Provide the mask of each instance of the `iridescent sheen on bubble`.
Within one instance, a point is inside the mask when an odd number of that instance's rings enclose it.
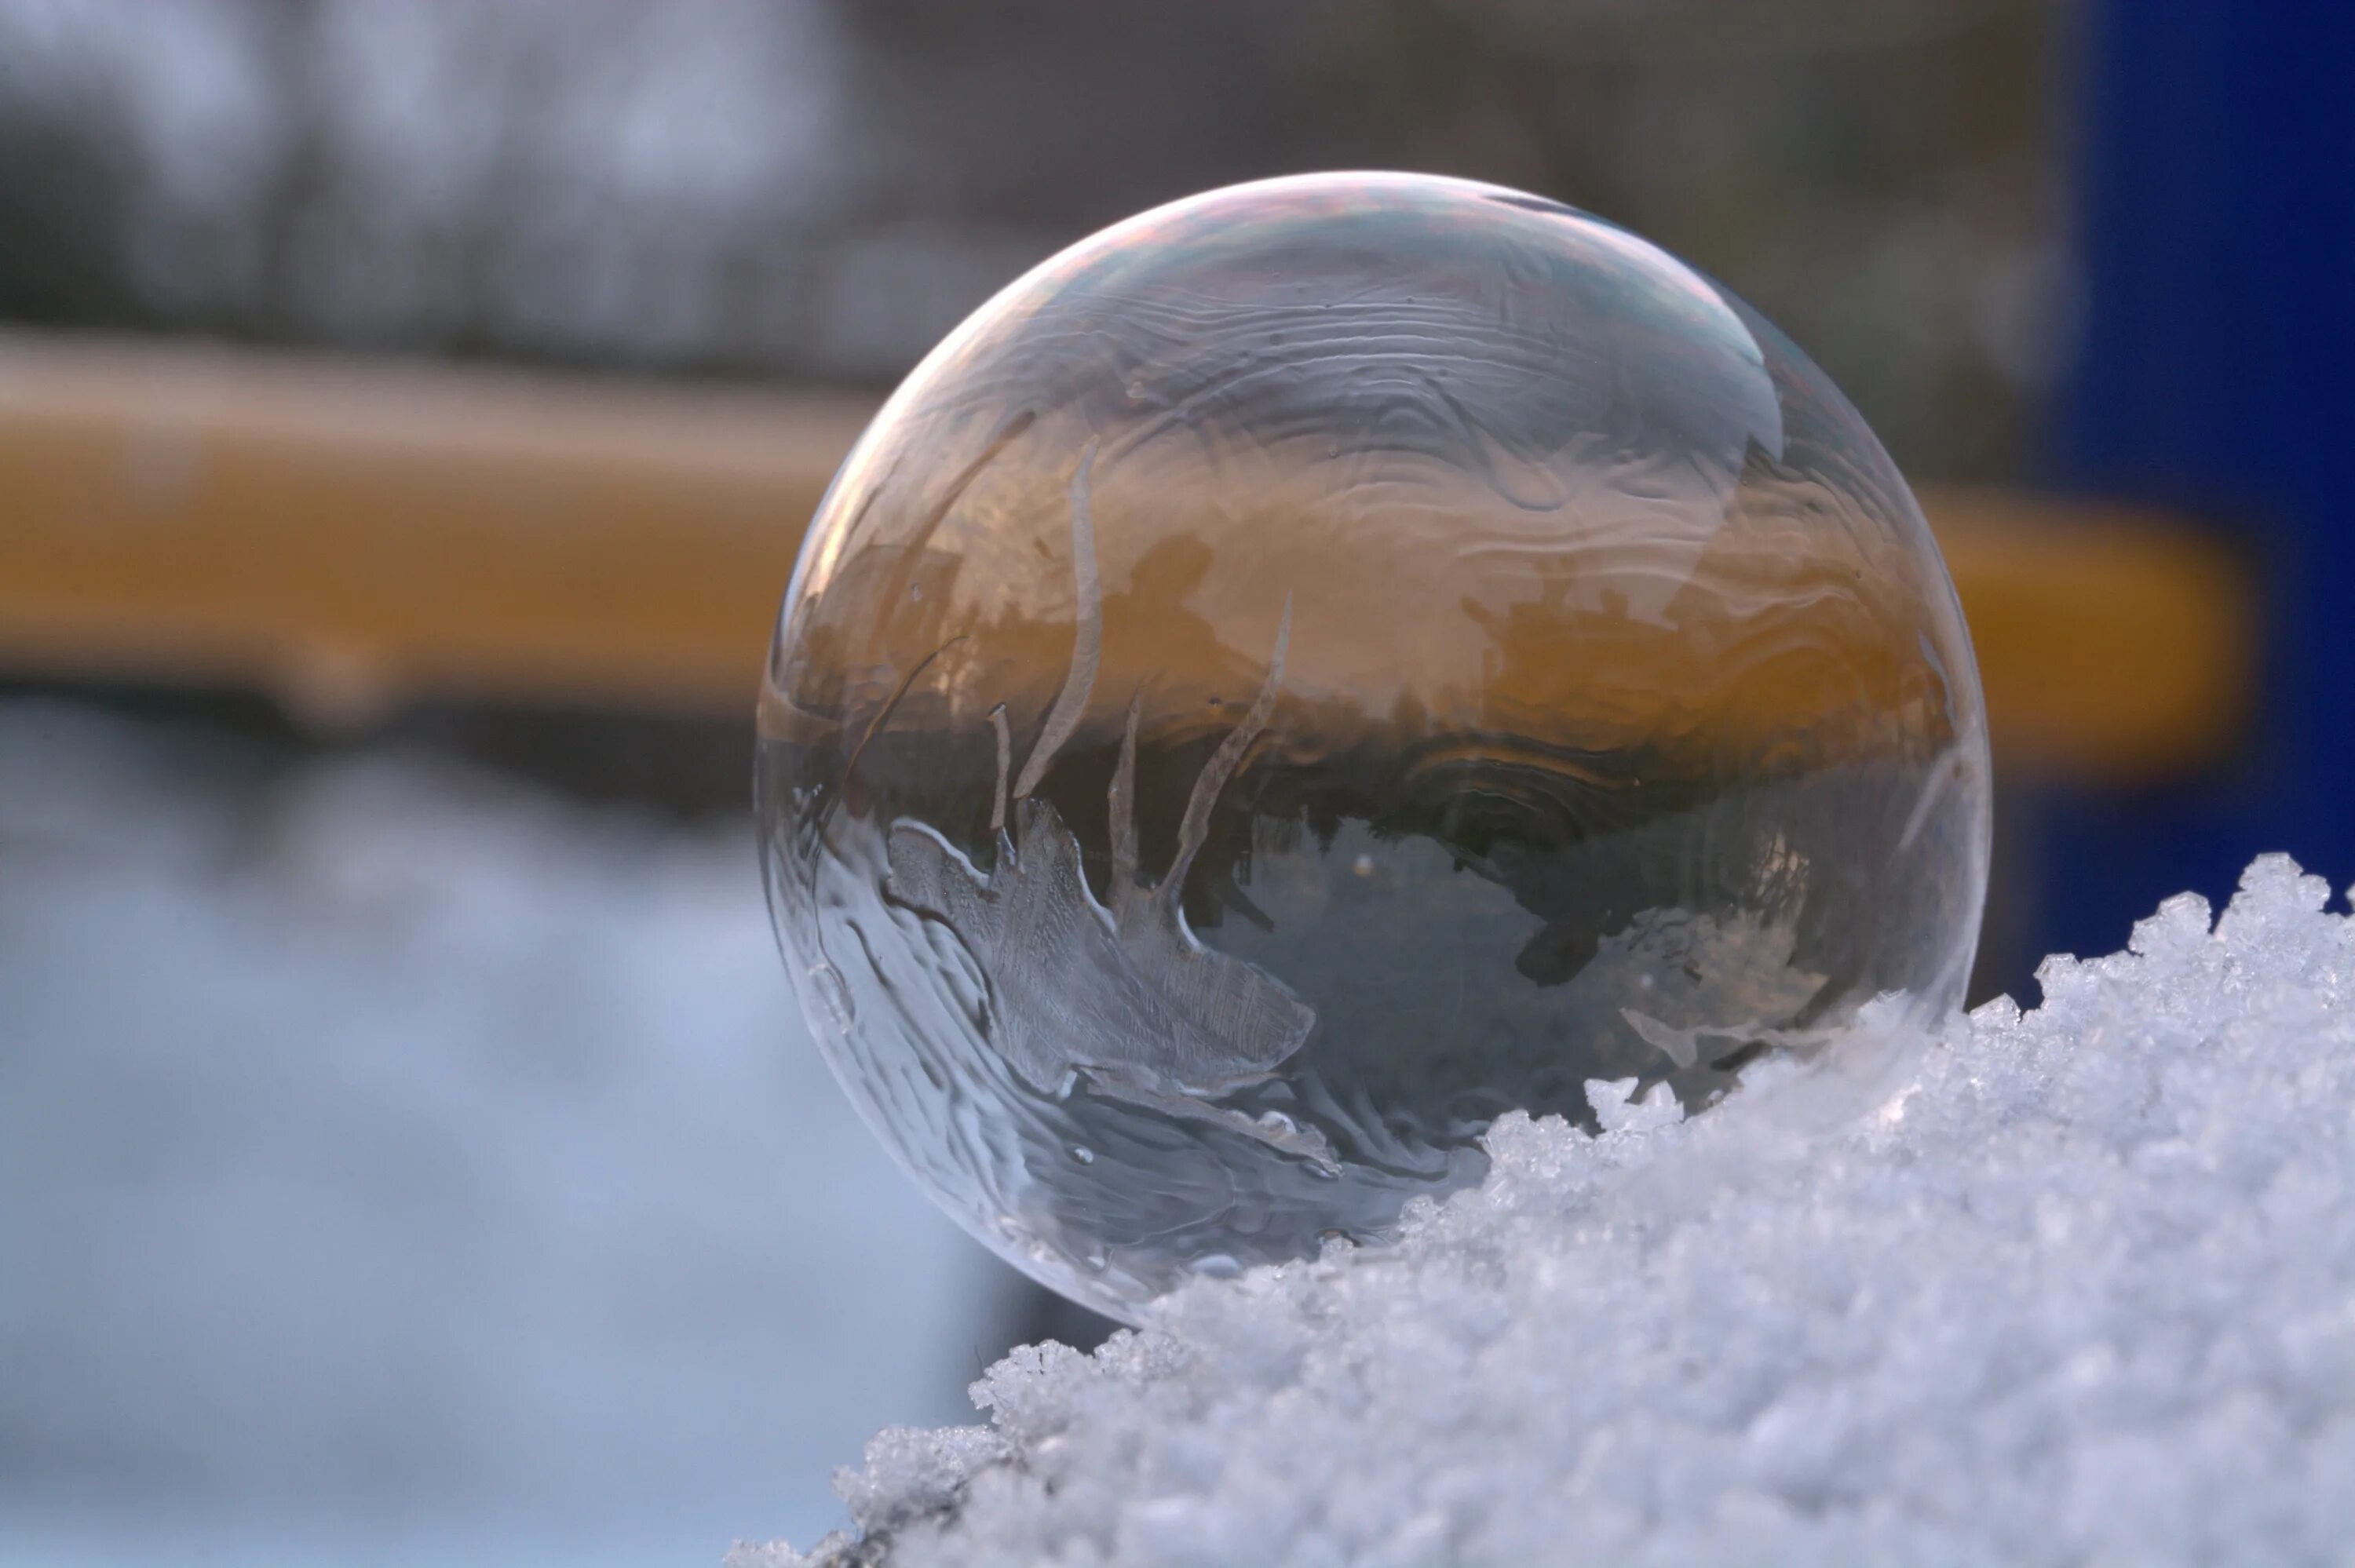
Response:
[[[1958,1002],[1983,902],[1988,817],[1987,753],[1974,663],[1950,582],[1907,488],[1854,410],[1794,346],[1724,291],[1646,242],[1575,210],[1502,189],[1414,175],[1339,174],[1241,185],[1146,214],[1043,263],[962,324],[902,385],[852,453],[810,528],[765,674],[760,793],[773,913],[814,1030],[854,1102],[925,1188],[975,1234],[1056,1289],[1121,1316],[1187,1276],[1312,1254],[1328,1236],[1378,1242],[1408,1200],[1478,1179],[1480,1131],[1507,1109],[1590,1119],[1585,1081],[1635,1077],[1704,1107],[1761,1052],[1819,1050],[1874,997],[1930,1012]]]

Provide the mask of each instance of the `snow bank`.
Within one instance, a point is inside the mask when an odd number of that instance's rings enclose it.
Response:
[[[703,831],[574,803],[426,755],[368,751],[299,763],[203,732],[21,699],[0,702],[0,1564],[432,1564],[709,1563],[745,1525],[813,1537],[842,1520],[824,1471],[880,1422],[956,1420],[958,1390],[1017,1311],[1015,1281],[919,1196],[847,1109],[798,1018],[771,937],[748,830],[734,821]]]
[[[1516,1118],[1494,1128],[1489,1182],[1415,1216],[1401,1244],[1190,1287],[1091,1358],[1051,1344],[1015,1352],[973,1388],[990,1427],[884,1432],[836,1483],[866,1538],[832,1537],[805,1560],[782,1545],[739,1548],[738,1568],[814,1563],[1295,1564],[2346,1563],[2355,1526],[2355,922],[2325,913],[2326,885],[2275,856],[2258,861],[2220,923],[2197,896],[2170,899],[2115,958],[2047,962],[2040,1010],[1991,1002],[1930,1042],[1868,1022],[1815,1067],[1773,1065],[1697,1121],[1600,1085],[1603,1136]]]

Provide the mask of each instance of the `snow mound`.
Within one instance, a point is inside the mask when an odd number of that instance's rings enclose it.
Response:
[[[2221,922],[2196,895],[2170,899],[2114,958],[2047,960],[2039,1010],[1996,1001],[1931,1038],[1871,1017],[1814,1065],[1763,1064],[1735,1097],[1697,1119],[1598,1084],[1603,1133],[1508,1118],[1489,1136],[1495,1168],[1485,1186],[1415,1213],[1398,1245],[1190,1286],[1092,1357],[1052,1344],[1016,1351],[973,1387],[991,1426],[883,1433],[836,1483],[859,1529],[799,1558],[783,1544],[739,1547],[736,1568],[792,1564],[1648,1564],[2344,1563],[2355,1528],[2355,926],[2324,911],[2328,889],[2282,856],[2257,861]]]

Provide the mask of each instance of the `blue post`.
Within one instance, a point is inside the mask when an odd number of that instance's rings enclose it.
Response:
[[[2355,875],[2355,6],[2330,0],[2101,0],[2085,18],[2077,204],[2083,287],[2081,349],[2062,402],[2055,455],[2060,479],[2079,490],[2165,503],[2196,513],[2246,544],[2264,588],[2261,695],[2238,755],[2212,777],[2159,792],[2049,801],[2041,823],[2047,870],[2037,920],[2040,950],[2109,951],[2161,895],[2189,886],[2221,899],[2255,853],[2286,849],[2342,890]]]

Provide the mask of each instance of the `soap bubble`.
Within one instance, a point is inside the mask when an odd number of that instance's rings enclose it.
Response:
[[[1482,1130],[1515,1107],[1594,1124],[1586,1082],[1627,1079],[1700,1110],[1763,1052],[1822,1050],[1865,1002],[1934,1012],[1959,1002],[1985,893],[1989,775],[1977,672],[1949,578],[1907,488],[1856,412],[1797,350],[1735,298],[1647,242],[1570,207],[1495,187],[1414,175],[1337,174],[1231,187],[1143,215],[1046,261],[960,325],[903,383],[848,458],[808,532],[765,674],[759,786],[772,912],[814,1033],[858,1108],[938,1202],[1018,1267],[1084,1303],[1124,1318],[1180,1280],[1387,1236],[1407,1201],[1477,1181]]]

